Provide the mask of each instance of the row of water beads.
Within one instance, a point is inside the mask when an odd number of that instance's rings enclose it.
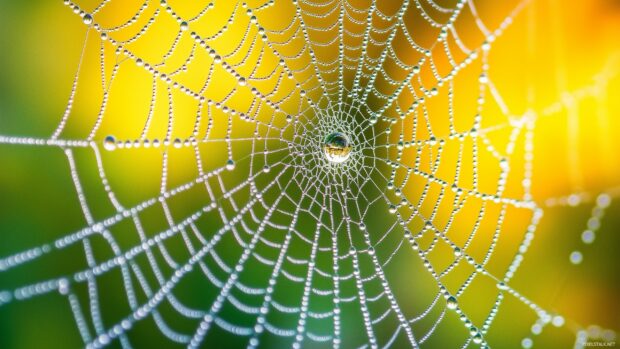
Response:
[[[329,162],[336,164],[344,162],[350,158],[352,146],[348,136],[339,132],[335,132],[326,136],[323,145],[324,155]],[[169,147],[171,143],[167,138],[163,141],[156,139],[151,140],[147,139],[128,140],[124,141],[118,140],[112,135],[109,135],[104,138],[103,145],[104,149],[108,151],[113,151],[119,148],[148,148],[152,147],[157,148],[161,146]],[[189,139],[183,140],[177,138],[172,141],[172,146],[176,148],[180,148],[184,146],[194,146],[198,143],[196,139]],[[231,170],[234,169],[234,162],[230,159],[227,164],[227,168]]]
[[[158,138],[151,140],[147,139],[125,140],[127,141],[117,140],[114,136],[110,135],[104,138],[103,145],[104,149],[108,151],[113,151],[119,148],[151,148],[149,147],[158,148],[161,146],[165,147],[169,147],[171,145],[176,148],[180,148],[184,146],[190,146],[195,145],[199,142],[195,139],[188,139],[182,140],[179,138],[177,138],[172,141],[165,139],[161,142]]]
[[[167,139],[162,141],[158,139],[149,140],[149,139],[138,140],[130,141],[132,140],[122,141],[118,140],[113,136],[110,135],[104,138],[103,145],[104,149],[108,151],[113,151],[119,148],[150,148],[151,146],[154,148],[159,148],[160,146],[167,147],[171,146],[171,142]],[[175,148],[180,148],[184,146],[197,145],[197,140],[193,139],[191,140],[187,139],[183,142],[180,138],[176,138],[172,143]],[[235,163],[233,159],[228,159],[225,166],[228,171],[235,170]],[[269,172],[269,168],[266,164],[263,172]]]
[[[604,193],[601,194],[596,197],[596,204],[592,209],[591,215],[587,223],[587,229],[582,232],[581,236],[581,240],[584,244],[588,245],[593,243],[596,237],[596,233],[601,225],[601,220],[605,213],[605,211],[611,203],[611,195]],[[571,263],[577,265],[583,261],[583,256],[582,251],[576,250],[570,253],[569,259]],[[568,199],[568,206],[577,206],[581,200],[579,195],[571,195]]]

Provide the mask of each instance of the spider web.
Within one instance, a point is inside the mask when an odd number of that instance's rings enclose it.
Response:
[[[78,248],[86,263],[60,275],[1,291],[0,304],[23,301],[55,292],[67,298],[83,343],[91,349],[115,344],[132,348],[132,335],[154,327],[169,342],[192,347],[221,343],[249,347],[429,347],[448,333],[453,347],[489,346],[486,337],[506,297],[512,297],[532,309],[541,327],[549,323],[561,326],[563,317],[549,313],[509,285],[529,247],[542,214],[531,194],[533,139],[537,114],[512,115],[490,79],[488,52],[527,3],[519,2],[499,21],[479,15],[475,1],[287,1],[210,3],[177,8],[173,1],[143,1],[128,18],[113,14],[117,1],[107,0],[95,5],[63,1],[87,26],[83,49],[64,115],[49,138],[0,136],[1,143],[57,147],[65,153],[86,225],[55,240],[0,259],[0,273]],[[137,201],[111,176],[120,161],[138,162],[141,179],[159,178],[158,191]],[[73,110],[82,85],[93,83],[82,75],[92,45],[98,46],[100,88],[92,115],[80,115]],[[133,103],[145,107],[138,114],[114,115],[111,104],[120,94],[114,88],[132,81],[147,93],[146,103],[138,96]],[[323,154],[323,139],[332,132],[346,133],[352,144],[351,157],[343,164],[331,164]],[[114,312],[103,305],[104,299],[122,291],[123,303]],[[102,200],[88,196],[91,179],[106,192]],[[158,159],[157,170],[142,158]],[[81,162],[97,169],[80,172]],[[463,93],[465,102],[454,102]],[[605,196],[598,203],[607,207]]]

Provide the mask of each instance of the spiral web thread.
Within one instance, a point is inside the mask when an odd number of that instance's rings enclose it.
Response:
[[[208,343],[210,333],[218,331],[246,339],[243,345],[253,349],[268,340],[294,347],[420,347],[445,330],[441,325],[451,315],[462,321],[463,332],[450,334],[459,340],[458,346],[491,346],[485,339],[505,297],[514,297],[536,313],[538,326],[563,324],[563,317],[547,312],[509,285],[524,257],[543,212],[531,198],[533,135],[537,118],[557,112],[557,105],[539,113],[513,116],[492,83],[487,58],[493,44],[527,4],[522,1],[492,29],[477,12],[475,1],[406,0],[388,11],[373,1],[209,3],[190,14],[180,14],[171,3],[146,1],[121,25],[105,26],[97,20],[115,0],[106,0],[91,8],[65,0],[65,5],[83,20],[87,28],[84,44],[99,39],[102,95],[96,120],[83,139],[63,139],[67,125],[77,121],[72,109],[81,80],[82,54],[64,115],[49,139],[0,136],[1,144],[59,147],[65,153],[87,226],[46,244],[0,259],[0,273],[12,270],[79,245],[88,265],[69,274],[1,291],[0,305],[56,292],[66,297],[85,346],[102,347],[117,341],[123,347],[132,347],[131,333],[149,318],[169,341],[195,348]],[[151,76],[152,99],[138,138],[121,139],[115,134],[101,134],[109,96],[127,64]],[[147,150],[161,153],[161,192],[130,207],[120,199],[106,175],[104,162],[118,153]],[[81,181],[76,155],[87,151],[96,161],[100,183],[115,211],[104,217],[95,212]],[[415,310],[390,266],[404,259],[435,285],[430,300]],[[164,55],[153,61],[132,51],[159,21],[175,22],[179,29]],[[121,280],[129,310],[121,318],[110,318],[100,304],[102,276],[114,273]],[[330,164],[324,157],[321,140],[333,131],[344,132],[352,141],[352,156],[343,164]],[[507,263],[492,262],[507,220],[516,212],[529,218],[520,229],[520,240],[504,252],[512,256]],[[494,295],[482,316],[473,316],[460,301],[480,278],[491,283]],[[210,301],[202,307],[186,305],[176,293],[188,276],[197,274],[209,282],[204,295]],[[196,177],[180,185],[170,185],[171,159],[180,151],[192,152],[196,165]],[[475,71],[468,86],[476,103],[470,115],[462,116],[453,104],[458,78],[465,71]],[[183,98],[195,104],[191,133],[182,136],[175,130],[178,120],[189,116],[175,112],[175,105]],[[174,214],[172,201],[199,191],[204,202],[187,215]],[[145,213],[157,208],[169,226],[153,233],[144,227]],[[122,223],[130,224],[139,241],[128,248],[119,242]],[[176,330],[163,305],[192,324],[189,331]],[[92,244],[101,238],[113,252],[109,258],[96,258]],[[168,109],[165,129],[153,131],[157,106]],[[216,18],[228,18],[218,30],[200,30],[202,22],[216,22]],[[442,97],[443,126],[438,126],[433,101]],[[511,162],[523,161],[522,172],[511,182]],[[492,179],[477,170],[481,165],[494,167],[498,175]],[[294,14],[284,26],[276,25],[278,13]],[[463,31],[476,32],[479,39],[470,42],[460,37]],[[503,130],[504,144],[496,145],[492,134]],[[484,114],[488,104],[500,110],[499,116]],[[584,89],[574,93],[575,101],[594,92]],[[603,210],[609,205],[609,195],[596,201]],[[472,247],[478,239],[486,241],[484,252]],[[182,252],[167,245],[172,240],[182,243]],[[466,278],[446,281],[459,270]],[[186,77],[191,74],[202,77],[199,83]],[[399,277],[417,278],[414,272]],[[292,295],[281,295],[289,286]],[[290,319],[277,325],[278,317]],[[430,37],[416,37],[418,31]]]

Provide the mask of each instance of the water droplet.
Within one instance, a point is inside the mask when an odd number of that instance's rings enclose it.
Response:
[[[611,197],[608,195],[610,194],[603,193],[598,196],[596,200],[598,206],[604,208],[608,207],[609,206],[611,202]]]
[[[573,251],[570,255],[570,261],[571,263],[576,265],[581,263],[583,259],[583,256],[581,252],[577,251]]]
[[[270,167],[269,165],[265,165],[263,168],[263,172],[266,173],[270,172]]]
[[[504,170],[507,170],[509,166],[508,160],[506,158],[502,158],[500,161],[500,168]]]
[[[349,139],[345,134],[339,132],[335,132],[330,134],[326,137],[324,141],[323,146],[324,153],[328,161],[335,163],[341,163],[347,160],[350,156],[351,149],[351,145]]]
[[[188,30],[189,26],[187,22],[185,21],[184,21],[180,23],[180,28],[183,32],[184,31]]]
[[[82,19],[84,24],[89,25],[93,23],[93,17],[89,14],[85,14]]]
[[[616,340],[616,333],[615,331],[610,329],[605,329],[607,330],[603,330],[601,336],[602,339],[608,342],[611,342]]]
[[[600,338],[602,330],[602,329],[600,326],[596,325],[590,325],[589,327],[588,325],[587,331],[588,337],[593,339],[598,338]]]
[[[564,325],[565,321],[563,317],[559,315],[556,315],[552,320],[552,324],[556,327],[560,327]]]
[[[568,205],[572,207],[578,206],[581,201],[581,197],[577,194],[571,194],[568,198]]]
[[[180,138],[176,138],[173,142],[173,146],[176,148],[181,148],[182,146],[182,142]]]
[[[112,151],[116,149],[116,140],[114,136],[108,135],[110,136],[105,137],[103,144],[105,150],[110,151]]]
[[[67,295],[69,292],[69,281],[66,279],[62,279],[58,281],[58,290],[61,295]]]
[[[524,337],[521,343],[521,344],[523,348],[528,349],[532,347],[533,346],[533,342],[531,338],[527,337],[525,339]]]
[[[483,340],[482,336],[479,332],[473,336],[472,339],[475,344],[481,344]]]
[[[447,308],[453,310],[457,308],[458,304],[457,299],[453,296],[451,296],[447,298]]]
[[[226,163],[226,168],[228,171],[232,171],[235,167],[235,162],[231,159],[229,159]]]
[[[460,248],[458,247],[454,247],[454,254],[456,257],[460,257],[462,254],[462,252]]]
[[[475,336],[476,334],[480,334],[479,333],[478,329],[474,326],[470,326],[472,327],[469,327],[469,332],[471,336]]]
[[[581,238],[584,243],[588,244],[592,243],[595,239],[596,235],[592,230],[585,230],[582,234]]]

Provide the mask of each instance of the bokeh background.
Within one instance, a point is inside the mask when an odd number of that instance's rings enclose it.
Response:
[[[533,242],[511,286],[542,307],[565,317],[565,327],[546,327],[540,336],[530,333],[537,316],[509,296],[486,340],[495,348],[520,347],[523,338],[530,337],[538,348],[571,348],[579,331],[620,330],[620,279],[618,250],[620,239],[620,98],[620,2],[613,0],[531,0],[493,47],[489,57],[489,75],[512,115],[536,114],[532,187],[534,201],[545,211]],[[0,1],[0,135],[49,138],[61,120],[82,51],[87,28],[79,17],[59,1]],[[59,147],[37,147],[0,144],[0,258],[74,232],[85,225],[65,155]],[[0,306],[0,348],[66,348],[83,346],[66,300],[51,294],[21,302],[14,302]],[[109,133],[120,139],[135,139],[141,131],[151,95],[151,78],[133,65],[125,64],[115,81],[104,120],[94,139],[101,141]],[[102,154],[111,185],[127,207],[159,190],[162,154],[156,149],[137,149],[132,153]],[[63,139],[85,139],[94,122],[101,103],[100,39],[91,31],[93,38],[86,43],[74,108]],[[68,272],[84,264],[83,251],[77,248],[44,258],[41,262],[0,273],[0,289],[8,289]],[[177,23],[163,20],[133,48],[143,57],[157,57],[175,36]],[[143,3],[134,1],[111,1],[108,9],[95,19],[100,23],[113,24],[135,12]],[[481,16],[491,24],[500,22],[518,2],[475,0]],[[190,150],[171,159],[171,183],[181,183],[196,176]],[[79,172],[85,187],[101,182],[90,149],[75,152]],[[111,318],[125,314],[120,282],[112,280],[101,292]],[[148,137],[163,137],[166,127],[167,104],[161,102],[156,110]],[[105,203],[105,192],[89,191],[89,202],[101,218],[113,213],[113,207]],[[597,197],[603,192],[612,199],[597,227],[591,220]],[[137,343],[156,348],[162,341],[154,326],[136,339]],[[227,159],[226,148],[213,146],[207,165],[214,167]],[[179,117],[173,135],[186,136],[193,126],[192,118]],[[213,98],[236,81],[216,75],[216,84],[209,92]],[[462,326],[454,320],[430,347],[446,345],[452,327],[462,332]],[[165,225],[160,212],[146,212],[146,220],[153,230]],[[190,102],[181,100],[174,106],[179,115],[196,113]],[[206,5],[168,1],[189,14]],[[200,197],[174,203],[179,211],[192,210]],[[590,245],[581,240],[589,221],[597,236]],[[205,31],[223,26],[227,17],[205,23]],[[213,132],[225,133],[227,120],[222,114]],[[522,228],[525,223],[515,215],[503,224]],[[583,262],[574,265],[568,257],[575,251],[582,252]],[[188,84],[205,79],[198,71],[185,77]],[[239,124],[236,136],[250,135],[254,130]],[[78,3],[84,10],[96,7],[92,0]],[[475,92],[459,89],[456,94],[475,98]],[[132,228],[120,226],[116,233],[120,236]],[[245,106],[242,95],[230,103]],[[215,3],[223,12],[233,4]],[[178,50],[187,50],[190,43],[180,42]],[[290,13],[273,19],[287,22]],[[232,26],[231,35],[244,35]],[[489,295],[480,292],[481,305]],[[109,253],[101,241],[101,254]],[[105,64],[109,68],[115,63],[109,59]],[[157,100],[168,98],[163,91]],[[198,300],[203,294],[188,295]],[[105,45],[107,55],[114,50]]]

